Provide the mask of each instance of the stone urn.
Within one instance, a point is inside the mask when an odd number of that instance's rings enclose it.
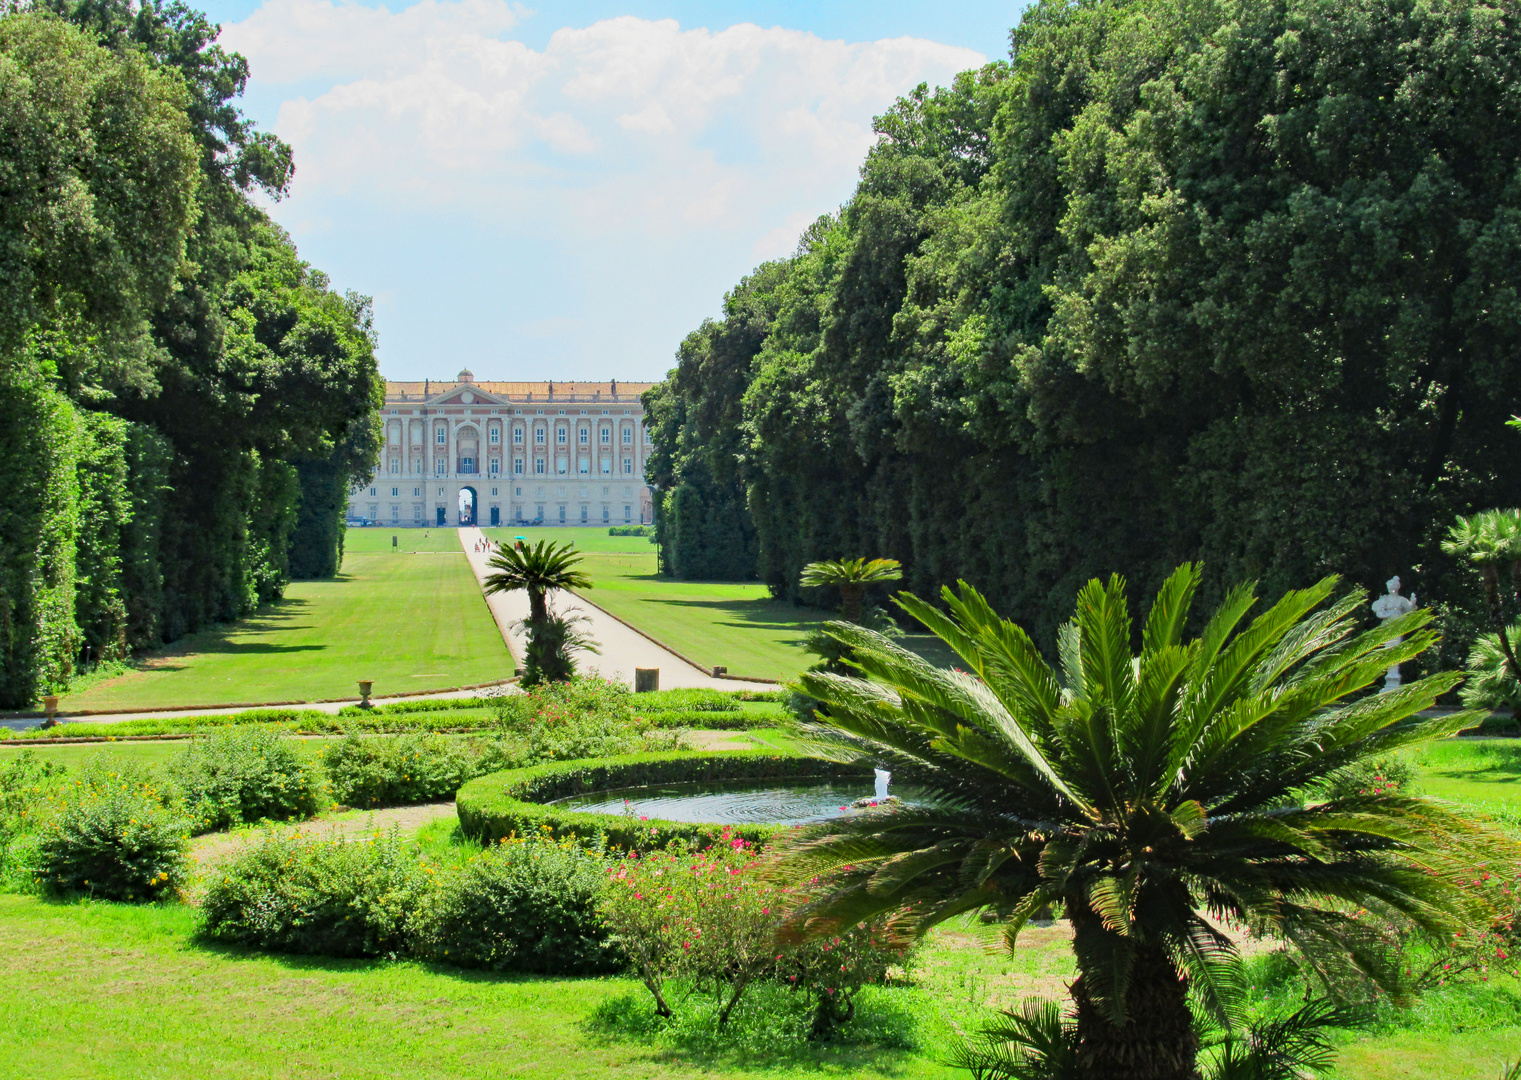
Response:
[[[363,709],[372,707],[370,699],[373,681],[365,680],[360,680],[358,684],[361,700],[360,705]]]

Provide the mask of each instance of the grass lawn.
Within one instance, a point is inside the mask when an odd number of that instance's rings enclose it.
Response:
[[[804,1047],[789,1059],[754,1062],[669,1050],[607,1035],[588,1023],[598,1006],[644,1009],[642,986],[629,979],[555,979],[491,975],[417,964],[268,956],[194,945],[192,909],[180,906],[135,908],[113,904],[54,904],[16,895],[0,895],[0,976],[12,1005],[0,1033],[0,1074],[9,1077],[380,1078],[557,1077],[839,1076],[926,1080],[959,1075],[914,1053],[864,1048]]]
[[[293,582],[282,600],[248,620],[188,636],[162,650],[144,656],[130,671],[63,697],[62,709],[121,710],[333,699],[355,695],[357,679],[373,679],[377,694],[438,689],[483,683],[511,676],[513,665],[452,529],[397,533],[413,547],[390,552],[390,531],[351,529],[342,573],[334,580]]]
[[[646,537],[610,537],[605,527],[505,528],[484,530],[495,540],[509,542],[522,535],[532,544],[544,540],[572,543],[585,554],[585,567],[596,586],[586,594],[589,600],[702,666],[724,665],[732,676],[785,680],[794,678],[813,661],[801,648],[807,632],[833,614],[772,599],[761,584],[675,581],[656,575],[656,550]],[[910,635],[905,643],[934,662],[948,664],[953,657],[931,634]]]

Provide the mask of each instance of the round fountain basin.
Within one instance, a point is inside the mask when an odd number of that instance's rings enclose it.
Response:
[[[559,799],[550,804],[579,812],[619,814],[670,821],[719,824],[807,824],[848,813],[857,800],[873,797],[873,779],[773,779],[662,784],[592,792]],[[894,786],[893,795],[911,801],[912,792]]]

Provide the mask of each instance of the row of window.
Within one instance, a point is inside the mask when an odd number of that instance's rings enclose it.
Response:
[[[413,522],[420,522],[424,521],[424,509],[420,504],[413,506]],[[368,515],[371,521],[380,519],[378,504],[369,504]],[[400,519],[400,506],[390,505],[390,520],[397,523]],[[623,519],[625,523],[632,522],[632,506],[626,503],[623,507]],[[589,508],[583,504],[580,508],[580,522],[586,525],[589,521]],[[558,520],[563,525],[567,520],[567,507],[561,504],[558,508]],[[521,507],[513,506],[513,513],[515,520],[520,522],[524,521]],[[604,505],[601,510],[603,523],[610,522],[610,508]],[[535,507],[535,519],[542,520],[544,516],[544,508],[541,503]]]

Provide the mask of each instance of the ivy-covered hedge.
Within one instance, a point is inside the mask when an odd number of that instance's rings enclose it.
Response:
[[[871,769],[776,752],[743,752],[711,753],[688,751],[624,756],[596,761],[560,762],[490,774],[467,783],[457,792],[456,805],[462,832],[482,842],[545,832],[558,838],[572,835],[587,840],[601,840],[611,847],[642,850],[664,847],[674,840],[712,841],[726,826],[573,811],[545,804],[575,794],[661,783],[776,778],[868,777]],[[730,836],[762,844],[787,827],[761,824],[735,824],[727,826]]]

